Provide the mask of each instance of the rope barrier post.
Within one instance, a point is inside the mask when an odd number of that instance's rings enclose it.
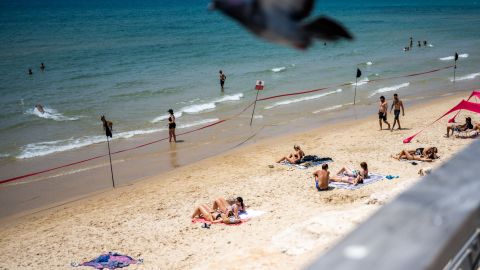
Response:
[[[114,180],[113,169],[112,163],[110,146],[109,141],[109,137],[112,138],[113,136],[112,130],[113,128],[113,124],[112,122],[107,120],[103,114],[100,119],[102,122],[106,137],[107,141],[108,150],[110,165],[112,182],[113,188],[115,188],[115,184]]]
[[[111,172],[111,176],[113,188],[115,188],[115,184],[113,170],[111,155],[110,145],[109,144],[109,139],[107,135],[107,143],[109,155],[110,166]]]
[[[357,88],[358,78],[361,77],[362,72],[361,71],[361,70],[357,68],[357,70],[355,82],[355,87],[354,102],[354,106],[356,103],[356,96]]]
[[[255,88],[257,91],[257,92],[256,96],[252,113],[250,124],[250,126],[252,126],[254,113],[255,111],[256,105],[258,98],[259,92],[264,89],[264,81],[258,80],[257,80]]]
[[[458,57],[459,57],[457,52],[455,52],[454,63],[454,71],[453,82],[455,85],[456,77],[456,73],[457,63]]]

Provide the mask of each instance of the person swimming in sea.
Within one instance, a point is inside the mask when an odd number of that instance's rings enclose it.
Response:
[[[45,66],[43,62],[42,62],[40,66],[41,71],[44,71],[45,70]]]
[[[30,67],[28,70],[28,75],[33,75],[32,69]]]
[[[45,112],[43,106],[40,104],[36,104],[35,107],[40,113],[44,114]]]

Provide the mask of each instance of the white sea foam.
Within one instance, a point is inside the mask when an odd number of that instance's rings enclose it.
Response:
[[[428,47],[434,47],[434,45],[432,44],[428,44]]]
[[[358,86],[363,85],[368,83],[369,81],[368,77],[366,77],[362,79],[356,83],[354,82],[351,83],[352,86],[355,86],[355,84]]]
[[[262,119],[263,117],[263,115],[254,115],[254,117],[252,118],[257,119]]]
[[[448,57],[439,58],[439,60],[445,61],[454,60],[454,56],[446,56]],[[465,58],[469,57],[469,54],[465,54],[467,53],[463,54],[459,54],[459,58]]]
[[[374,64],[370,61],[366,62],[366,65],[370,65]]]
[[[265,107],[265,109],[271,109],[278,106],[286,105],[299,102],[311,100],[321,98],[330,95],[334,94],[339,93],[343,90],[341,89],[337,89],[337,90],[324,93],[315,95],[308,96],[300,98],[286,100],[278,102],[275,103],[269,106]]]
[[[4,154],[0,153],[0,159],[9,157],[11,155],[7,154]]]
[[[386,87],[385,87],[378,89],[371,94],[370,95],[369,97],[372,97],[376,95],[381,93],[394,91],[398,90],[402,88],[408,87],[411,84],[408,82],[402,84]]]
[[[276,68],[272,68],[271,71],[276,73],[281,72],[287,69],[285,68],[287,67],[274,67]]]
[[[46,106],[43,107],[45,113],[40,112],[36,107],[34,108],[29,109],[24,113],[26,114],[33,115],[42,118],[47,119],[51,119],[57,121],[72,121],[77,120],[80,118],[78,117],[67,117],[63,115],[54,109]]]
[[[352,103],[348,103],[344,104],[336,105],[328,107],[318,110],[311,112],[315,114],[317,114],[318,113],[330,111],[339,109],[345,106],[352,105],[354,104]]]
[[[468,80],[475,79],[475,78],[480,76],[480,73],[474,73],[470,74],[463,76],[456,77],[456,81]],[[454,82],[453,81],[453,77],[449,79],[451,80],[450,81]]]
[[[222,96],[224,97],[219,98],[207,103],[199,104],[195,104],[184,107],[174,113],[176,118],[180,118],[183,114],[183,113],[194,114],[198,114],[207,111],[215,110],[217,102],[218,103],[237,101],[244,97],[243,93],[237,93],[237,94]],[[169,116],[170,115],[166,114],[155,118],[150,122],[152,123],[156,123],[162,121],[163,121],[169,118]]]
[[[54,153],[76,149],[95,144],[105,142],[105,136],[86,136],[78,138],[72,138],[64,140],[59,140],[28,144],[21,148],[21,153],[15,158],[24,159],[48,155]],[[137,130],[114,133],[113,139],[126,139],[138,135],[149,134],[162,131],[166,131],[167,127],[163,128],[143,130]],[[180,129],[188,128],[218,121],[219,119],[206,119],[178,125],[177,128]]]

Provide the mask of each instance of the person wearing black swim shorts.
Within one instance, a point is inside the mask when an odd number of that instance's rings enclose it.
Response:
[[[224,90],[224,84],[226,79],[226,75],[224,74],[222,70],[220,70],[219,73],[219,77],[221,89],[222,93]]]
[[[169,142],[171,142],[173,137],[174,142],[176,142],[175,127],[176,129],[175,117],[172,109],[169,109],[168,111],[170,115],[168,119],[169,123],[168,125],[169,129]]]
[[[387,112],[388,104],[384,96],[382,96],[380,97],[379,110],[378,114],[379,116],[379,120],[380,130],[383,130],[382,123],[382,121],[388,125],[388,129],[390,129],[390,125],[387,120]]]
[[[394,99],[391,107],[390,114],[394,109],[394,116],[395,116],[393,125],[391,129],[392,132],[395,126],[397,122],[398,124],[398,130],[401,130],[401,127],[399,119],[400,113],[401,111],[403,116],[405,115],[404,110],[404,106],[402,101],[398,98],[398,94],[395,93],[394,95]]]

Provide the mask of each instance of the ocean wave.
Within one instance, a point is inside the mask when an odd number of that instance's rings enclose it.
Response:
[[[112,96],[114,98],[140,98],[149,97],[161,94],[168,94],[178,92],[182,90],[182,88],[171,87],[167,87],[157,90],[146,90],[134,92],[130,92],[117,94]]]
[[[102,143],[106,140],[105,136],[84,136],[79,138],[73,138],[62,140],[51,141],[27,144],[21,148],[21,153],[15,158],[20,159],[25,159],[42,156],[65,151],[72,150],[95,144]],[[163,128],[142,130],[137,130],[115,133],[112,140],[121,139],[127,139],[137,135],[144,135],[167,130],[167,127]],[[183,129],[201,125],[215,122],[220,119],[215,118],[213,119],[205,119],[183,124],[177,126],[178,129]]]
[[[42,118],[47,119],[51,119],[57,121],[72,121],[77,120],[81,117],[67,117],[63,115],[54,109],[44,106],[43,109],[44,109],[44,113],[40,112],[36,107],[31,109],[29,109],[24,113],[26,114],[33,115]]]
[[[294,103],[311,100],[321,98],[330,95],[342,92],[342,89],[337,89],[337,90],[315,95],[299,98],[286,100],[278,102],[264,108],[265,109],[271,109],[280,106],[284,105],[288,105]]]
[[[368,83],[369,81],[368,77],[366,77],[362,79],[356,83],[354,82],[351,83],[352,86],[355,86],[355,84],[358,86],[360,86]]]
[[[207,103],[190,105],[182,108],[175,113],[177,118],[182,117],[183,113],[194,114],[198,114],[205,111],[210,110],[212,110],[216,108],[216,104],[219,103],[234,101],[237,101],[243,98],[243,93],[238,93],[231,95],[227,95],[221,98],[212,101]],[[150,122],[152,123],[156,123],[165,120],[169,118],[169,114],[165,115],[164,115],[157,117]]]
[[[365,63],[367,64],[365,65],[372,65],[374,63],[370,61],[369,61]]]
[[[469,80],[474,79],[479,76],[480,76],[480,73],[471,73],[473,74],[469,74],[464,76],[456,77],[456,81]],[[453,77],[449,79],[451,80],[450,81],[454,82],[453,81]]]
[[[0,153],[0,159],[7,158],[11,155],[8,154],[4,154]]]
[[[410,84],[411,83],[408,82],[404,83],[392,86],[386,87],[385,87],[378,89],[368,96],[371,97],[372,97],[380,93],[389,92],[398,90],[402,88],[408,87]]]
[[[281,72],[286,70],[286,67],[282,66],[284,67],[276,67],[271,69],[272,72],[276,73]]]
[[[328,111],[336,110],[349,105],[353,105],[353,103],[348,103],[344,104],[336,105],[328,107],[318,110],[311,112],[315,114]]]
[[[439,60],[444,61],[454,60],[454,56],[446,56],[448,57],[439,58]],[[469,54],[465,54],[467,53],[463,54],[459,54],[459,56],[458,54],[459,58],[465,58],[469,57]]]

